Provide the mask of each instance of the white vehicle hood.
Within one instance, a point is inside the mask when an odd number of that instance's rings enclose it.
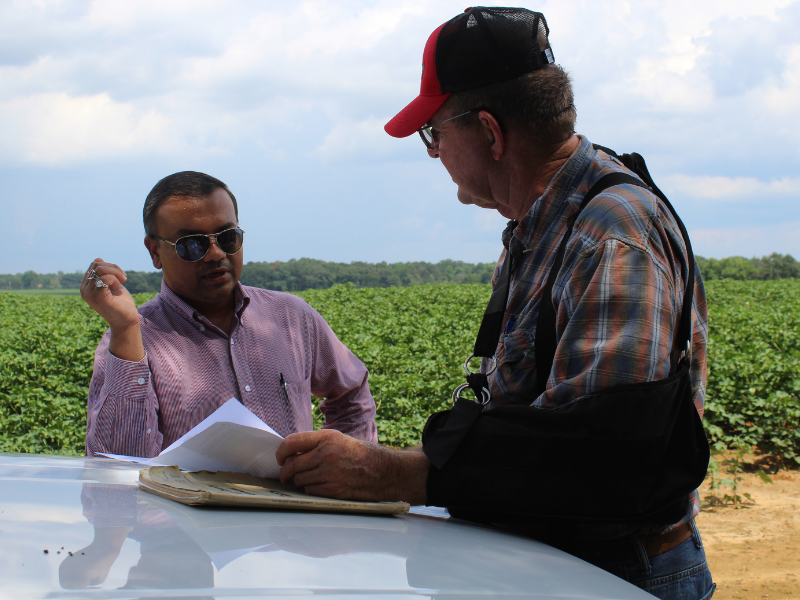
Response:
[[[653,599],[645,592],[585,562],[531,539],[462,522],[417,515],[373,516],[189,507],[137,490],[138,466],[111,460],[0,454],[0,599],[243,598],[279,598],[313,594],[317,597],[346,598],[518,598]]]

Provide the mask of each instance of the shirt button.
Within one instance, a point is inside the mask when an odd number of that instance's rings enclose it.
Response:
[[[235,342],[232,338],[230,342],[232,346],[233,344],[234,346]]]
[[[141,377],[137,379],[138,383],[138,384],[143,385],[145,384],[145,378]]]
[[[201,325],[199,328],[199,329],[201,332],[205,332],[205,327]]]
[[[249,392],[251,391],[251,387],[250,385],[246,385],[245,388],[246,391]]]
[[[151,432],[151,428],[148,428],[147,431],[148,434],[152,433]]]

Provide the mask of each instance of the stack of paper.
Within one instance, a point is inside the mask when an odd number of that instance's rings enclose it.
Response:
[[[183,472],[175,467],[163,467],[153,466],[140,472],[140,488],[156,495],[188,505],[205,505],[263,507],[284,510],[306,510],[332,512],[387,514],[406,514],[409,510],[409,504],[401,502],[367,502],[338,500],[307,495],[294,486],[284,485],[277,481],[239,473],[218,472],[212,473],[205,471],[194,473]]]
[[[279,478],[280,468],[276,460],[275,453],[283,438],[233,397],[211,415],[155,457],[148,458],[109,454],[100,454],[106,457],[149,465],[175,465],[186,471],[225,471],[250,474],[264,478]]]

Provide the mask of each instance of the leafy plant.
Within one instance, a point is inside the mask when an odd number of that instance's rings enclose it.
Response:
[[[744,455],[752,451],[752,447],[739,440],[733,443],[734,450],[725,457],[726,451],[716,448],[712,449],[712,456],[723,456],[722,461],[717,461],[713,457],[709,465],[709,494],[704,497],[703,502],[705,506],[712,507],[724,505],[731,505],[738,510],[747,501],[754,504],[755,502],[750,494],[746,492],[740,494],[740,484],[744,480],[743,473]],[[756,471],[762,482],[773,484],[772,480],[767,473],[760,469]]]
[[[328,290],[309,290],[298,294],[318,310],[343,342],[364,362],[370,372],[370,388],[378,404],[377,421],[380,442],[402,447],[418,444],[427,418],[431,413],[448,408],[452,389],[464,381],[460,365],[471,351],[480,320],[491,292],[489,286],[476,284],[458,285],[439,284],[408,287],[358,289],[348,285],[337,285]]]
[[[94,349],[105,329],[105,323],[79,298],[58,298],[43,296],[26,297],[13,294],[1,294],[0,299],[0,416],[0,451],[82,454],[85,433],[86,401],[92,370]]]
[[[733,449],[738,441],[774,455],[786,463],[800,464],[800,304],[800,281],[792,279],[778,281],[712,281],[706,285],[709,309],[708,379],[704,423],[711,442],[717,447]]]
[[[402,447],[418,444],[426,419],[431,413],[448,408],[451,390],[464,380],[461,365],[470,351],[491,289],[487,284],[445,284],[379,288],[359,288],[345,284],[322,290],[308,290],[299,294],[324,316],[341,340],[364,362],[370,372],[370,387],[378,405],[377,419],[380,442]],[[704,425],[714,449],[735,451],[739,442],[779,457],[785,464],[800,463],[800,283],[798,279],[770,281],[710,281],[706,286],[710,311],[709,368]],[[87,399],[95,349],[107,326],[79,297],[23,296],[5,292],[0,295],[0,447],[1,451],[83,454]],[[152,293],[135,296],[139,304],[152,297]],[[314,410],[315,422],[321,424],[320,410]]]

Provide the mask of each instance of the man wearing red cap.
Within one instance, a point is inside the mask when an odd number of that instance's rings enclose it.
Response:
[[[597,147],[573,131],[576,117],[570,78],[554,61],[545,16],[525,9],[475,7],[435,29],[424,48],[421,94],[386,125],[386,133],[399,138],[419,133],[430,157],[440,160],[457,186],[459,202],[496,210],[511,220],[503,235],[504,250],[474,352],[488,372],[470,375],[465,385],[476,392],[476,403],[454,395],[454,409],[431,417],[424,432],[422,451],[395,451],[329,431],[300,433],[287,437],[278,453],[283,478],[319,495],[366,500],[396,500],[444,506],[455,516],[502,524],[546,541],[628,580],[659,598],[711,598],[714,588],[694,519],[700,508],[696,489],[707,467],[708,449],[700,424],[706,383],[707,312],[703,287],[683,224],[647,174],[637,178],[612,151]]]

